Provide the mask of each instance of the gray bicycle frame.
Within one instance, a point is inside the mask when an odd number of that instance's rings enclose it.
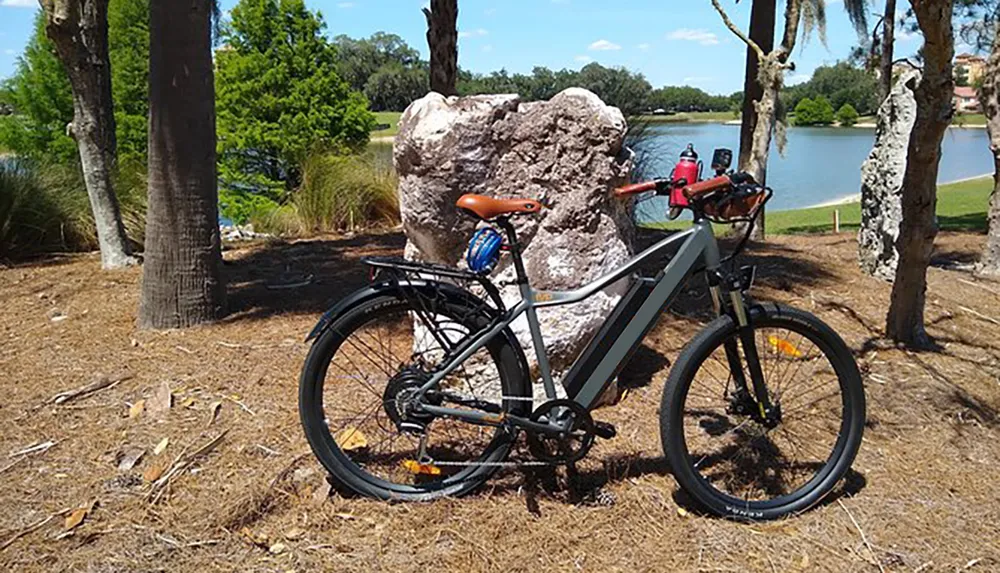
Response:
[[[522,315],[526,315],[530,333],[546,395],[550,400],[557,399],[556,391],[536,309],[571,304],[585,300],[618,281],[631,275],[644,263],[663,253],[678,243],[682,244],[662,272],[657,275],[652,291],[573,398],[579,405],[589,409],[599,396],[620,364],[628,358],[630,352],[658,318],[667,304],[679,291],[700,259],[709,273],[718,270],[721,264],[719,247],[710,222],[703,220],[695,222],[690,229],[667,237],[648,248],[621,267],[577,289],[569,291],[535,291],[526,281],[520,284],[521,300],[506,312],[505,316],[493,326],[474,335],[459,353],[433,375],[418,391],[421,395],[433,388],[471,356],[507,328]],[[423,409],[433,415],[454,417],[494,424],[504,420],[502,415],[424,404]],[[720,288],[713,286],[711,292],[716,311],[720,309]]]

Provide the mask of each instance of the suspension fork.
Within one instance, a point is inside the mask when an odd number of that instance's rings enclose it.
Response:
[[[741,412],[752,416],[762,422],[767,422],[773,410],[765,383],[754,331],[746,305],[745,293],[753,282],[753,267],[746,267],[737,275],[724,280],[719,276],[711,277],[709,284],[713,302],[718,315],[727,312],[737,321],[739,344],[736,339],[730,338],[724,342],[724,349],[729,367],[736,385],[738,401],[744,399],[751,404],[751,412]],[[748,386],[741,359],[739,345],[743,350],[743,357],[750,375],[750,385]],[[728,300],[724,302],[723,290],[728,294]]]

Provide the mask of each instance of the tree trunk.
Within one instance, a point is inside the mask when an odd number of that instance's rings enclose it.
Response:
[[[995,34],[991,52],[987,62],[980,91],[980,99],[987,122],[987,131],[994,160],[995,169],[994,176],[994,189],[991,195],[989,205],[987,240],[978,271],[991,274],[1000,274],[1000,34]]]
[[[112,175],[116,161],[115,119],[111,87],[111,73],[108,49],[107,0],[40,0],[46,16],[46,32],[53,42],[60,60],[67,73],[73,91],[74,111],[73,123],[68,128],[77,142],[83,174],[95,222],[103,269],[126,267],[138,261],[131,255],[129,243],[121,219],[119,205],[112,185]]]
[[[150,36],[149,206],[147,215],[146,254],[138,321],[142,328],[181,328],[215,320],[225,314],[225,286],[221,274],[221,251],[218,217],[214,83],[211,37],[213,0],[150,0]]]
[[[430,0],[430,8],[423,9],[428,24],[427,38],[430,54],[430,90],[446,96],[457,95],[456,83],[457,79],[457,65],[458,55],[457,46],[458,36],[457,25],[458,9],[457,0]]]
[[[880,99],[883,101],[888,97],[892,87],[894,48],[895,15],[896,11],[896,0],[886,0],[884,15],[882,23],[883,29],[881,44],[880,79]]]
[[[738,166],[743,171],[750,157],[754,131],[757,121],[756,104],[762,99],[763,89],[758,77],[759,67],[757,52],[748,46],[747,48],[743,108],[741,123],[739,155]],[[754,0],[752,7],[749,36],[765,53],[770,53],[774,47],[775,24],[776,18],[776,0]]]
[[[886,335],[895,341],[916,347],[924,347],[930,344],[924,325],[926,274],[937,230],[935,213],[938,170],[943,136],[952,118],[954,37],[952,22],[953,0],[910,0],[925,41],[922,53],[924,60],[923,77],[913,93],[917,103],[917,114],[910,140],[902,194],[903,214],[897,246],[900,255],[887,316]]]

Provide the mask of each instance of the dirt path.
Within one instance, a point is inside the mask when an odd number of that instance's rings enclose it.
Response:
[[[976,257],[980,236],[942,235],[930,275],[927,317],[943,351],[919,354],[884,348],[878,337],[888,300],[889,285],[859,275],[852,236],[781,238],[750,256],[760,267],[757,296],[806,307],[832,324],[854,349],[865,373],[870,413],[864,447],[839,497],[801,516],[778,523],[749,526],[698,516],[683,499],[661,458],[656,413],[666,371],[684,343],[708,316],[708,298],[697,280],[656,329],[628,374],[634,389],[618,407],[597,411],[596,418],[616,423],[620,436],[595,448],[571,484],[561,470],[552,481],[509,472],[473,497],[422,505],[402,505],[324,496],[324,481],[297,424],[296,379],[308,346],[302,340],[323,309],[367,280],[358,256],[397,253],[403,244],[396,234],[256,246],[226,253],[233,316],[217,325],[180,332],[146,333],[134,329],[140,271],[101,272],[95,257],[78,257],[0,269],[0,376],[5,394],[0,406],[0,546],[0,569],[14,571],[187,571],[426,570],[753,571],[900,571],[1000,571],[1000,419],[1000,286],[948,268]],[[154,468],[191,453],[228,429],[220,444],[171,480],[155,504],[147,499]],[[93,382],[103,375],[130,379],[61,405],[46,404],[56,393]],[[97,501],[81,523],[65,535],[66,514],[52,515]],[[118,470],[123,453],[145,452],[132,469]],[[157,414],[158,397],[167,382],[173,406]],[[48,450],[8,457],[12,453],[52,441]],[[161,455],[152,452],[167,439]]]

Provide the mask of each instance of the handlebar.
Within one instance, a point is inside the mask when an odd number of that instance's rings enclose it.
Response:
[[[682,193],[689,199],[693,199],[698,196],[728,189],[728,188],[755,182],[750,174],[743,172],[737,172],[702,181],[689,185],[683,180],[675,181],[668,179],[660,179],[632,184],[615,189],[614,194],[620,198],[635,194],[656,190],[665,193],[672,187],[684,185]]]

